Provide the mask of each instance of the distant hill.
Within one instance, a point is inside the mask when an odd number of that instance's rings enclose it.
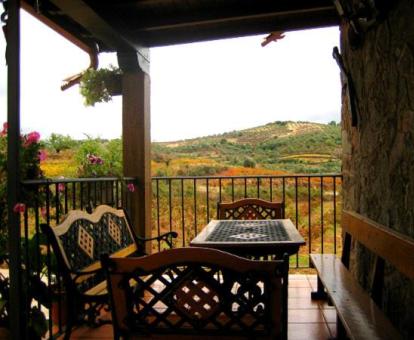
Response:
[[[259,168],[278,171],[301,173],[330,172],[340,172],[341,138],[340,126],[334,123],[326,124],[288,121],[284,122],[278,121],[261,126],[215,135],[185,140],[169,142],[154,142],[152,149],[153,169],[156,175],[171,175],[176,173],[180,175],[209,175],[221,173],[230,167]]]

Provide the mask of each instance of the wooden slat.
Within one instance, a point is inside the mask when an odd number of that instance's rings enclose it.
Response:
[[[101,282],[84,293],[86,295],[96,296],[99,295],[103,295],[107,294],[107,284],[106,280]]]
[[[135,244],[136,243],[134,243],[112,254],[111,255],[111,256],[118,257],[127,257],[131,255],[138,250]],[[101,261],[97,261],[85,268],[80,271],[86,273],[92,271],[94,271],[101,268]],[[86,274],[81,276],[76,279],[76,283],[79,284],[84,281],[96,274],[92,274],[88,275]]]
[[[390,322],[365,291],[360,287],[351,274],[335,255],[327,255],[311,254],[311,260],[317,271],[319,277],[322,282],[336,309],[339,317],[350,339],[373,340],[381,339],[388,340],[392,339],[394,340],[401,339],[401,335],[398,333]]]
[[[343,211],[342,218],[342,229],[352,235],[353,239],[357,240],[378,256],[379,256],[397,268],[397,270],[411,279],[414,279],[414,240],[409,238],[409,236],[399,233],[355,212]]]

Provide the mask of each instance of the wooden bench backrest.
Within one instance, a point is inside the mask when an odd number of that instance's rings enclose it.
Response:
[[[120,256],[127,256],[135,252],[137,249],[135,238],[124,212],[122,209],[115,209],[106,205],[99,205],[92,214],[83,211],[75,210],[71,211],[63,222],[59,225],[55,227],[46,227],[44,231],[48,233],[49,239],[51,239],[54,250],[58,252],[57,256],[66,268],[72,272],[90,271],[100,268],[100,257],[104,254],[112,254]]]
[[[217,207],[217,211],[218,219],[237,219],[242,220],[265,219],[280,219],[284,218],[284,203],[280,202],[272,202],[260,199],[254,198],[247,198],[228,203],[219,202]]]
[[[108,288],[111,298],[113,323],[117,335],[160,334],[201,336],[220,336],[229,335],[242,338],[254,338],[262,336],[273,339],[284,338],[286,329],[288,259],[277,261],[253,261],[238,257],[218,250],[202,248],[179,248],[139,258],[107,258],[103,260],[103,266],[107,273],[108,281]]]
[[[414,240],[407,236],[385,227],[376,222],[365,217],[357,213],[348,211],[343,211],[342,218],[342,226],[343,230],[379,257],[384,260],[395,266],[397,270],[412,280],[414,279]],[[343,259],[347,262],[349,258],[349,240],[345,239]]]

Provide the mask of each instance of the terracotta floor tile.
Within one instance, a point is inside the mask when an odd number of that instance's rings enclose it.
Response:
[[[336,323],[337,314],[335,309],[331,308],[332,309],[328,309],[324,308],[326,309],[322,309],[323,315],[327,323]]]
[[[288,311],[288,322],[291,323],[324,323],[325,321],[321,310],[317,309],[292,309]]]
[[[334,309],[336,308],[332,305],[329,305],[328,302],[329,301],[319,300],[318,302],[320,306],[321,309]]]
[[[288,303],[288,309],[319,309],[320,307],[318,302],[313,301],[309,298],[290,298],[289,296]]]
[[[294,298],[310,298],[312,290],[310,288],[304,287],[289,287],[288,290],[288,296]]]
[[[292,287],[302,287],[311,288],[310,282],[306,279],[302,280],[289,280],[289,285],[288,283],[289,288]]]
[[[330,332],[332,338],[336,338],[337,334],[336,323],[328,323],[327,325]]]
[[[329,331],[326,324],[322,323],[309,323],[305,324],[289,324],[288,329],[288,340],[322,340],[329,339],[330,335]]]
[[[299,274],[290,274],[289,277],[289,282],[295,280],[305,280],[307,279],[307,275]]]

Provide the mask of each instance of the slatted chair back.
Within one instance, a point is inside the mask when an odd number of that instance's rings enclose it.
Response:
[[[102,281],[104,277],[103,273],[98,271],[101,267],[100,262],[100,258],[102,254],[112,254],[118,256],[128,256],[137,251],[137,245],[134,234],[122,209],[115,209],[106,205],[101,205],[91,214],[78,210],[71,211],[63,222],[59,225],[53,228],[43,225],[42,228],[51,242],[64,276],[69,284],[74,283],[80,291],[85,291],[96,285],[97,281]],[[95,275],[81,275],[83,273],[96,271]]]
[[[260,199],[252,198],[242,199],[229,203],[219,202],[218,204],[217,211],[218,219],[233,219],[242,220],[265,219],[280,219],[284,218],[284,202],[272,202]]]
[[[287,292],[288,258],[277,261],[251,261],[219,250],[202,248],[179,248],[139,258],[117,258],[105,256],[102,260],[102,265],[107,275],[115,337],[146,336],[179,338],[187,336],[193,339],[204,339],[213,337],[239,339],[286,339],[287,319]]]

